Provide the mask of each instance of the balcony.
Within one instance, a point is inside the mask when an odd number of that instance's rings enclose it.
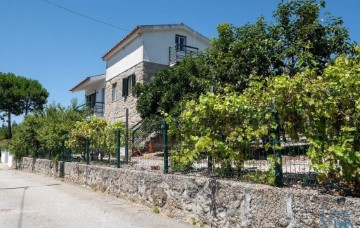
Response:
[[[99,117],[104,117],[104,109],[105,105],[104,102],[87,102],[87,103],[79,107],[86,107],[88,110],[88,115],[90,116],[95,115]]]
[[[199,48],[185,45],[175,44],[173,46],[169,47],[169,62],[170,66],[174,66],[175,65],[182,60],[183,57],[191,55],[191,56],[195,55],[198,51]]]

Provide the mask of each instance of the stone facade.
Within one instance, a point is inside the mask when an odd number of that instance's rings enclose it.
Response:
[[[285,227],[289,228],[298,227],[332,227],[337,218],[342,221],[347,221],[350,228],[350,221],[354,227],[360,227],[360,198],[338,197],[320,194],[313,190],[284,188],[278,188],[262,185],[248,184],[240,182],[201,177],[193,177],[178,175],[165,175],[160,173],[102,167],[92,166],[76,163],[64,163],[64,181],[75,183],[147,206],[151,208],[158,207],[160,212],[171,217],[179,218],[197,226],[214,227]],[[39,173],[50,176],[59,176],[59,169],[49,161],[41,159],[34,160],[30,158],[23,158],[21,165],[21,170]]]
[[[169,67],[165,65],[148,62],[144,61],[140,63],[121,73],[115,77],[107,81],[105,85],[105,117],[108,121],[113,122],[119,120],[125,121],[126,111],[127,108],[129,111],[129,125],[130,127],[138,123],[141,119],[136,109],[136,102],[137,98],[130,93],[127,97],[122,97],[123,79],[134,74],[136,78],[136,83],[145,83],[150,81],[155,72],[156,72]],[[112,102],[112,85],[117,82],[117,100]]]

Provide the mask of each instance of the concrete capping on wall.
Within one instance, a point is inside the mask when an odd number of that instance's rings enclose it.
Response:
[[[160,173],[103,167],[73,163],[64,163],[64,180],[74,183],[121,198],[145,205],[151,208],[158,207],[161,213],[171,217],[179,218],[193,224],[219,227],[334,227],[333,223],[342,224],[348,223],[348,227],[360,227],[360,198],[340,197],[325,195],[320,195],[317,191],[306,189],[278,188],[264,185],[249,184],[235,181],[223,180],[201,177],[195,177],[169,174],[165,175]],[[60,172],[59,167],[48,160],[41,159],[23,158],[20,166],[21,170],[32,172],[54,177],[59,177]]]

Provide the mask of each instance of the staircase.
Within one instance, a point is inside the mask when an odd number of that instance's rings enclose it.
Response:
[[[131,149],[135,148],[141,151],[147,151],[148,144],[151,140],[154,144],[158,144],[159,139],[161,139],[162,131],[162,121],[158,121],[150,123],[142,121],[132,127],[131,130]]]

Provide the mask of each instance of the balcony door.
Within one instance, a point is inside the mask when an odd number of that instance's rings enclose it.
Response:
[[[176,51],[185,51],[186,43],[186,36],[176,35],[175,37]]]
[[[88,106],[90,109],[94,108],[94,107],[96,103],[96,92],[95,92],[91,94],[86,97],[86,102]]]

